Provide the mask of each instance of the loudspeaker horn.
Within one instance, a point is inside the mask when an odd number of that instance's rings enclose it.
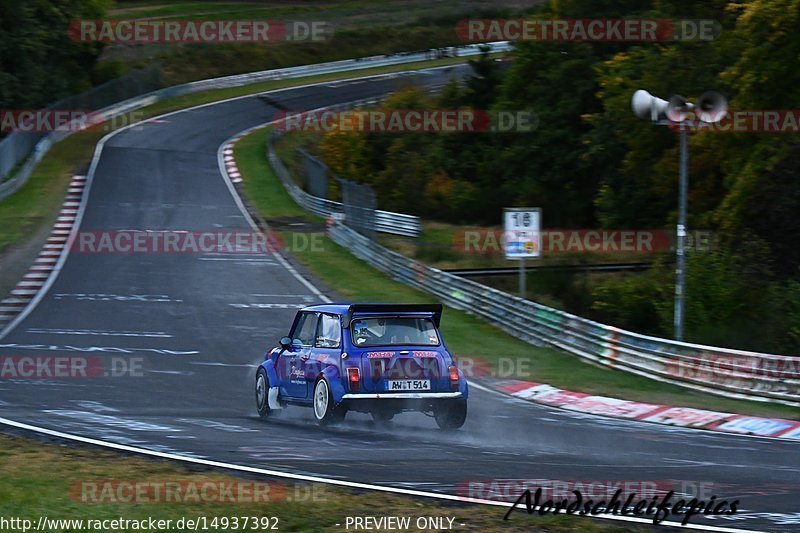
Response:
[[[631,106],[635,115],[641,119],[654,121],[665,116],[668,106],[668,102],[660,98],[651,95],[648,91],[640,89],[634,93],[631,102]]]
[[[727,100],[719,93],[715,91],[707,91],[700,96],[695,106],[696,110],[697,118],[702,121],[708,123],[716,123],[724,119],[727,115]]]
[[[688,118],[688,113],[693,110],[694,105],[690,103],[683,97],[679,95],[674,95],[669,98],[666,113],[666,117],[673,122],[682,122]]]

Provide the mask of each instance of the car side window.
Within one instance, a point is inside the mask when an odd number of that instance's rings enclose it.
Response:
[[[319,348],[337,348],[340,346],[341,336],[341,330],[340,321],[337,316],[324,314],[320,318],[315,346]]]
[[[314,337],[317,325],[317,313],[303,313],[300,318],[291,337],[295,340],[299,340],[302,345],[307,346],[313,345],[314,341]]]

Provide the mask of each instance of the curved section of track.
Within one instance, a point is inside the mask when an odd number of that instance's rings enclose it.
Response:
[[[477,389],[471,394],[470,415],[463,430],[450,434],[438,431],[430,419],[415,413],[399,415],[389,429],[374,427],[369,419],[354,413],[341,428],[319,429],[306,410],[290,409],[282,419],[266,422],[256,418],[252,393],[254,366],[265,349],[284,333],[296,306],[318,301],[321,297],[273,256],[243,255],[71,253],[40,303],[0,340],[0,356],[90,355],[112,364],[141,364],[141,377],[81,379],[0,379],[1,417],[59,431],[152,450],[285,472],[456,495],[469,482],[502,479],[604,481],[647,481],[692,492],[698,488],[722,498],[742,500],[738,520],[695,518],[692,523],[775,531],[798,529],[797,503],[800,499],[800,445],[605,419],[547,408]],[[246,97],[171,114],[108,137],[95,165],[80,228],[81,232],[123,230],[250,231],[249,222],[230,193],[217,165],[217,148],[233,134],[270,120],[277,110],[256,97]],[[407,83],[437,85],[463,69],[456,68],[308,86],[275,92],[272,97],[289,109],[308,109],[385,94]]]

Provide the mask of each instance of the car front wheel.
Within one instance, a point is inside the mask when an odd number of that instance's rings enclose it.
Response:
[[[318,424],[323,425],[340,421],[344,418],[345,410],[343,406],[336,407],[327,381],[323,377],[317,381],[314,389],[313,404],[314,415]]]
[[[434,417],[439,427],[444,430],[454,430],[462,427],[465,422],[467,414],[467,402],[463,400],[457,400],[449,402],[443,402],[435,406],[434,411]]]
[[[259,367],[257,372],[255,388],[256,398],[256,404],[258,412],[261,417],[268,417],[272,412],[269,406],[268,398],[269,388],[269,380],[265,370],[263,367]]]

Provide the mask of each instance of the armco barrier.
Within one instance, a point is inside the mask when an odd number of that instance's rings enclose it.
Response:
[[[340,224],[332,224],[329,228],[330,237],[356,256],[398,281],[430,293],[449,306],[479,316],[515,336],[532,344],[553,346],[595,363],[609,366],[653,379],[723,396],[800,406],[800,357],[764,354],[692,344],[642,335],[592,321],[524,299],[420,263],[388,249]]]
[[[436,52],[443,51],[446,56],[468,56],[481,54],[482,47],[488,47],[490,52],[502,52],[510,50],[513,45],[506,41],[457,46],[419,52],[367,57],[347,60],[269,70],[198,81],[157,90],[97,109],[97,113],[109,119],[141,108],[165,99],[208,90],[237,87],[270,80],[287,79],[330,73],[353,71],[371,68],[417,62],[433,59]],[[45,135],[33,145],[25,147],[25,153],[13,153],[13,160],[0,166],[5,169],[0,175],[0,201],[17,191],[26,183],[36,165],[49,150],[52,145],[68,136],[70,132],[56,132]],[[12,178],[2,182],[6,172],[27,157],[27,159]],[[81,94],[73,98],[80,99]]]
[[[308,211],[325,218],[342,215],[343,207],[341,203],[311,195],[296,184],[288,170],[276,153],[274,146],[274,140],[281,134],[274,130],[268,137],[266,145],[267,157],[274,171],[281,181],[289,194],[296,203]],[[411,215],[379,210],[375,210],[374,230],[379,232],[414,237],[420,236],[421,231],[421,223],[418,217]],[[375,103],[375,99],[366,99],[328,107],[324,109],[337,109],[354,108]]]

